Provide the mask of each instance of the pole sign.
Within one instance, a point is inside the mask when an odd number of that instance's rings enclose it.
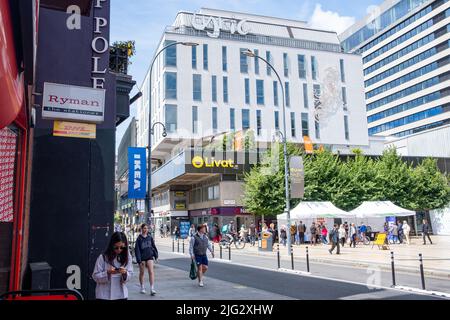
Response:
[[[303,158],[299,156],[294,156],[290,158],[289,166],[290,172],[290,180],[291,182],[290,187],[291,199],[296,199],[303,198],[304,194],[304,171]]]
[[[129,147],[128,150],[129,178],[128,176],[128,199],[142,199],[146,198],[146,148],[139,148]]]

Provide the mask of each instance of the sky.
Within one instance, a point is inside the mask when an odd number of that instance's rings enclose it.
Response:
[[[137,87],[140,87],[151,62],[152,57],[161,37],[165,27],[171,25],[179,11],[189,11],[196,12],[202,7],[235,11],[305,21],[310,27],[334,31],[340,33],[344,31],[355,22],[363,18],[373,11],[382,1],[378,0],[183,0],[111,0],[111,17],[110,21],[111,31],[110,42],[132,40],[136,41],[136,55],[131,59],[132,63],[129,72],[137,83]],[[116,133],[116,151],[124,133],[132,118],[136,113],[137,104],[133,104],[130,111],[130,118],[119,126]],[[136,85],[131,95],[137,93]]]

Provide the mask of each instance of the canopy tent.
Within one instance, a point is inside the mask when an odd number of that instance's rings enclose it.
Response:
[[[291,220],[307,219],[328,218],[355,218],[355,215],[342,210],[333,205],[331,202],[300,202],[295,208],[291,210],[290,215]],[[285,213],[277,216],[277,220],[287,220],[287,214]]]
[[[358,207],[349,213],[358,218],[374,218],[393,217],[397,217],[412,216],[416,214],[414,211],[408,210],[395,205],[390,201],[365,201]]]

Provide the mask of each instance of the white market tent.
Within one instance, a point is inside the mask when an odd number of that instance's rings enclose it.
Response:
[[[355,218],[355,215],[342,210],[333,205],[331,202],[300,202],[295,208],[291,210],[290,215],[291,220],[311,219],[324,218]],[[277,215],[277,220],[287,220],[287,216],[285,212],[284,214]]]
[[[365,201],[358,207],[350,212],[354,216],[358,218],[372,218],[395,217],[400,217],[411,216],[415,215],[415,211],[408,210],[395,205],[390,201]]]

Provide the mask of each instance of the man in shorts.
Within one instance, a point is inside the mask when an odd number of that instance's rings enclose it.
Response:
[[[197,228],[197,232],[191,237],[190,241],[189,252],[191,257],[196,263],[198,271],[198,276],[199,286],[202,287],[204,286],[203,281],[203,276],[208,269],[208,265],[207,250],[211,252],[212,257],[214,258],[214,254],[212,245],[208,238],[206,234],[206,225],[199,225]]]

